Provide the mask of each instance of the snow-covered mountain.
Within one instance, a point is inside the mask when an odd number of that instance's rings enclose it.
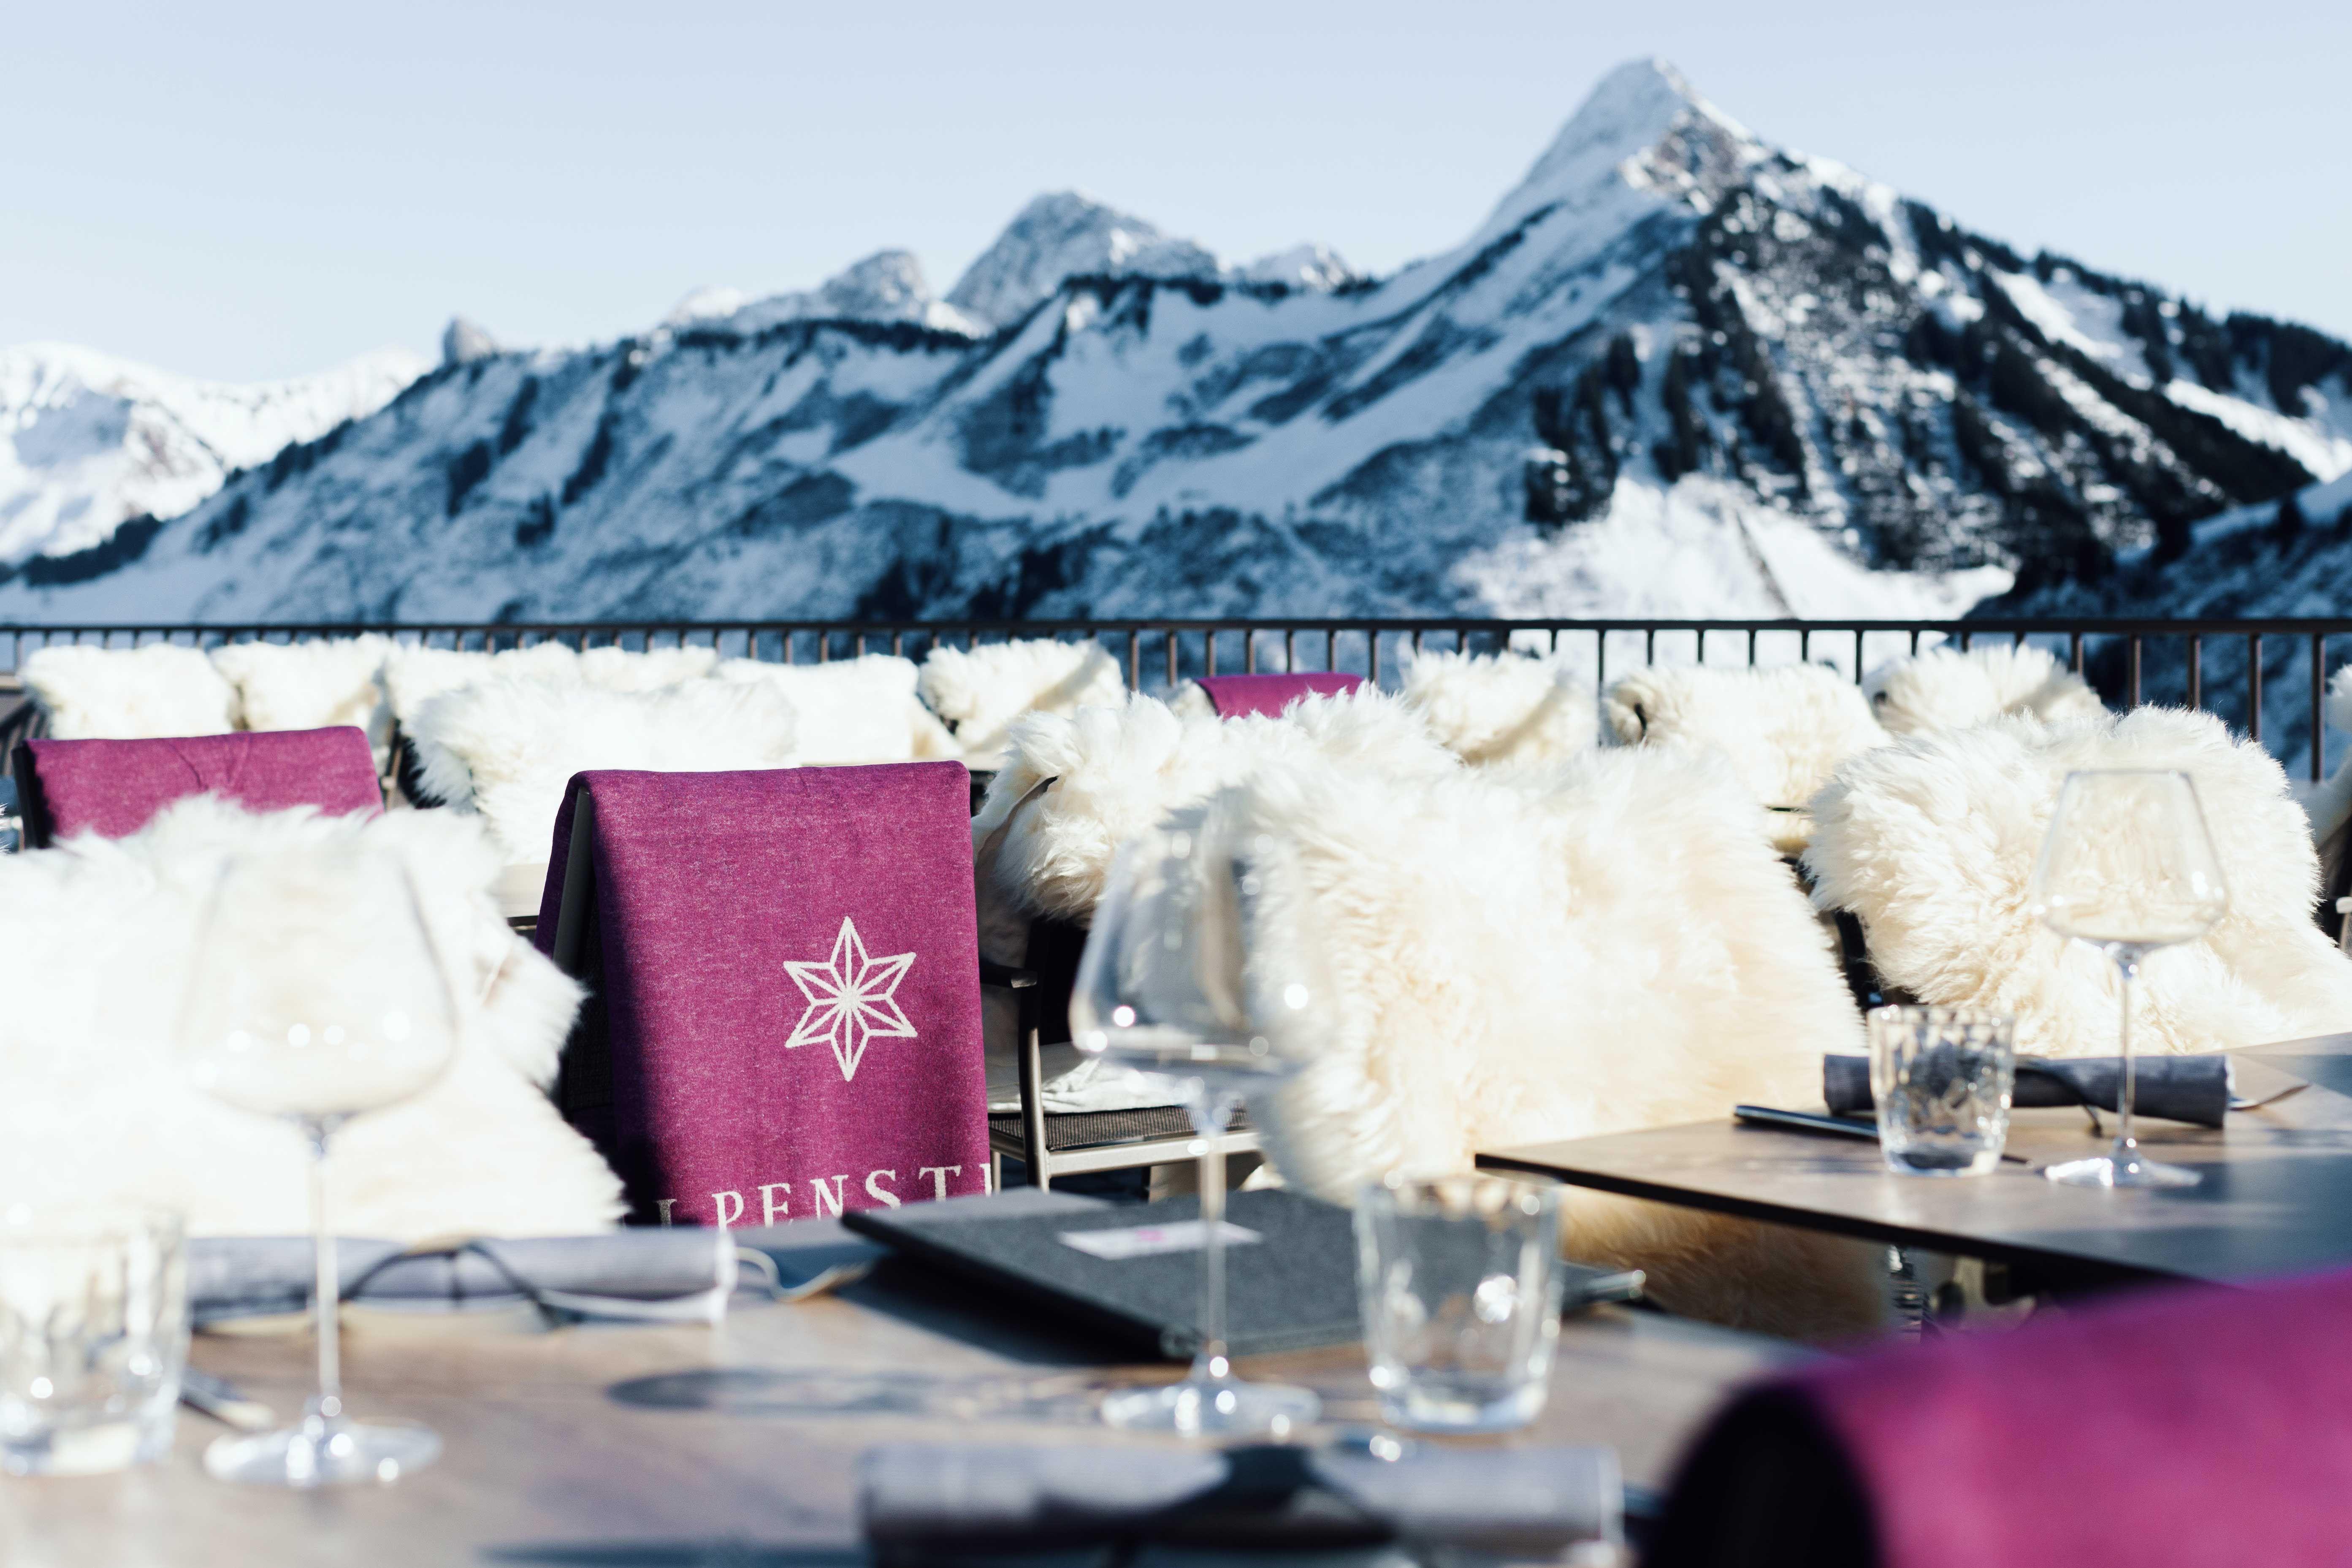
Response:
[[[128,519],[176,517],[212,494],[230,472],[268,460],[290,443],[310,440],[350,420],[374,413],[429,367],[429,362],[402,348],[377,351],[316,375],[248,386],[196,381],[71,345],[38,343],[0,351],[0,566],[15,566],[32,558],[62,556],[104,545]]]
[[[1836,163],[1776,150],[1696,95],[1665,66],[1643,61],[1612,73],[1475,234],[1377,281],[1310,247],[1240,268],[1080,196],[1040,197],[939,302],[889,252],[782,304],[706,296],[642,336],[586,350],[509,351],[443,364],[375,415],[287,450],[148,537],[0,582],[7,618],[449,617],[1426,613],[1907,616],[1957,613],[1987,595],[2095,579],[2137,552],[2192,550],[2199,520],[2331,479],[2352,462],[2352,350],[2303,329],[2238,315],[2218,323],[2189,302],[2051,255],[2028,258]]]

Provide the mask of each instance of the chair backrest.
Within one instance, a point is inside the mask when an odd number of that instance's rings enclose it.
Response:
[[[1293,703],[1309,695],[1337,695],[1352,691],[1364,684],[1362,676],[1335,672],[1302,672],[1202,677],[1198,683],[1219,717],[1229,718],[1249,714],[1279,715]]]
[[[2032,1321],[2012,1333],[1948,1334],[1857,1359],[1840,1358],[1748,1392],[1719,1415],[1685,1459],[1644,1563],[1655,1568],[1801,1563],[1815,1568],[1895,1564],[1930,1568],[1996,1563],[2046,1568],[2126,1558],[2147,1568],[2220,1563],[2271,1563],[2338,1562],[2352,1533],[2352,1370],[2339,1348],[2352,1319],[2352,1271],[2274,1285],[2175,1290]]]
[[[557,826],[538,931],[541,946],[593,990],[558,1082],[558,1103],[620,1172],[639,1222],[759,1225],[985,1190],[986,1104],[966,772],[955,763],[859,767],[691,773],[588,772],[572,778]]]
[[[26,848],[42,848],[58,839],[86,832],[119,838],[138,831],[163,806],[184,797],[214,793],[257,812],[311,805],[331,815],[381,811],[383,803],[366,733],[352,726],[320,730],[257,732],[151,740],[30,740],[19,743],[15,761]]]

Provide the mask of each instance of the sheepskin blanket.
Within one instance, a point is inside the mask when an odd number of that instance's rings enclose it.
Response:
[[[1069,713],[1089,705],[1117,705],[1127,695],[1118,663],[1097,643],[1031,639],[982,645],[965,649],[942,645],[932,649],[923,664],[919,681],[919,695],[953,734],[959,752],[969,766],[984,771],[1000,766],[1010,745],[1013,721],[1029,712]]]
[[[380,754],[390,740],[391,713],[379,677],[392,642],[378,633],[360,637],[277,644],[257,641],[225,644],[211,650],[212,663],[236,689],[243,728],[251,731],[295,731],[342,726],[362,728]]]
[[[685,646],[635,651],[608,646],[591,648],[578,655],[578,676],[590,684],[618,690],[643,691],[709,677],[719,659],[715,647]]]
[[[238,728],[237,691],[201,649],[162,643],[113,650],[93,646],[60,645],[40,647],[25,658],[20,672],[26,687],[47,719],[47,733],[58,739],[145,739],[223,734]]]
[[[1759,809],[1720,758],[1660,750],[1607,750],[1541,767],[1396,778],[1313,757],[1263,770],[1212,804],[1240,843],[1255,843],[1263,890],[1251,936],[1252,973],[1264,985],[1302,977],[1315,998],[1306,1008],[1269,1007],[1261,1023],[1311,1063],[1301,1076],[1252,1107],[1271,1160],[1287,1184],[1341,1203],[1386,1172],[1467,1172],[1477,1151],[1724,1117],[1738,1101],[1800,1105],[1818,1100],[1822,1054],[1861,1049],[1861,1025],[1822,928],[1762,836]],[[1782,1331],[1819,1335],[1869,1328],[1885,1310],[1883,1250],[1579,1194],[1566,1239],[1572,1256],[1650,1270],[1655,1295],[1676,1310]]]
[[[1989,1007],[2017,1015],[2019,1050],[2060,1057],[2113,1054],[2118,1029],[2117,975],[2106,956],[2049,931],[2029,911],[2031,878],[2066,773],[2103,768],[2180,770],[2191,775],[2231,891],[2230,913],[2202,941],[2155,953],[2143,967],[2134,1040],[2151,1052],[2202,1052],[2352,1028],[2352,964],[2312,923],[2319,868],[2310,837],[2280,764],[2255,743],[2233,741],[2219,718],[2181,710],[2142,708],[2126,714],[2046,726],[2028,718],[2000,719],[1972,731],[1914,737],[1851,760],[1814,804],[1815,837],[1805,858],[1821,907],[1855,912],[1884,979],[1927,1003]]]
[[[713,671],[720,680],[768,685],[783,693],[798,715],[798,752],[801,762],[813,764],[856,764],[952,758],[959,754],[952,736],[917,696],[919,668],[911,660],[886,654],[868,654],[853,658],[814,664],[787,664],[748,658],[728,659]]]
[[[2025,715],[2053,722],[2096,717],[2105,710],[2096,693],[2048,650],[2034,645],[1995,643],[1966,650],[1945,645],[1879,668],[1864,684],[1877,721],[1893,734],[1911,734],[1970,728],[2000,715]]]
[[[534,677],[551,679],[578,679],[580,655],[561,642],[543,642],[495,653],[400,645],[387,652],[381,677],[394,717],[404,731],[409,731],[423,705],[436,696],[498,677]]]
[[[1255,770],[1319,754],[1351,769],[1414,777],[1451,774],[1462,765],[1391,697],[1362,688],[1347,695],[1305,699],[1279,715],[1220,720],[1213,711],[1181,719],[1158,699],[1139,693],[1113,706],[1030,716],[1013,726],[1010,754],[990,786],[973,826],[981,948],[984,958],[1017,965],[1026,961],[1029,921],[1042,915],[1082,925],[1089,923],[1118,845]],[[1049,1054],[1045,1101],[1055,1112],[1165,1103],[1165,1087],[1105,1069],[1067,1051]],[[992,1104],[1006,1104],[1014,1068],[1015,1010],[1011,999],[992,991],[984,997]]]
[[[478,822],[448,813],[400,813],[369,819],[322,817],[307,808],[256,816],[208,796],[171,806],[139,834],[117,841],[81,837],[58,848],[0,858],[0,951],[9,955],[9,1003],[0,1013],[0,1190],[12,1197],[148,1200],[183,1210],[196,1234],[296,1235],[308,1229],[303,1145],[289,1126],[215,1101],[192,1086],[175,1058],[174,1030],[202,911],[226,858],[236,853],[357,843],[379,846],[405,858],[460,1005],[461,1043],[450,1069],[416,1099],[355,1120],[335,1138],[330,1167],[330,1213],[339,1232],[406,1241],[447,1235],[531,1236],[607,1229],[621,1215],[620,1184],[586,1141],[566,1125],[545,1096],[579,1000],[578,987],[504,926],[488,891],[500,862]]]
[[[1603,718],[1615,739],[1625,745],[1656,745],[1720,751],[1756,802],[1769,807],[1801,807],[1847,758],[1888,741],[1859,688],[1828,666],[1789,665],[1742,668],[1693,667],[1648,668],[1612,683],[1603,701]]]
[[[2314,842],[2322,847],[2326,870],[2331,874],[2343,853],[2346,824],[2352,819],[2352,760],[2348,760],[2322,784],[2298,789]],[[2352,665],[2338,669],[2329,681],[2325,707],[2326,724],[2339,731],[2352,731]],[[2325,736],[2315,736],[2314,744],[2321,743]]]
[[[1404,707],[1420,717],[1443,744],[1473,765],[1511,764],[1563,759],[1596,746],[1600,735],[1596,688],[1581,662],[1507,652],[1490,656],[1431,650],[1415,656],[1405,670],[1401,695]]]
[[[566,679],[507,678],[448,690],[425,703],[411,723],[424,788],[457,811],[479,813],[509,864],[546,860],[567,781],[583,770],[719,771],[779,768],[793,763],[794,716],[790,701],[770,687],[702,679],[642,692],[621,691]]]

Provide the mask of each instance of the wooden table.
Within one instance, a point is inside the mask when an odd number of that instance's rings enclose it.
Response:
[[[2036,1173],[2038,1166],[2103,1149],[2079,1109],[2015,1112],[2008,1149],[2030,1160],[1971,1179],[1900,1177],[1887,1171],[1874,1143],[1717,1121],[1482,1153],[1482,1166],[1547,1174],[1576,1185],[2008,1264],[2038,1288],[2091,1288],[2165,1277],[2230,1280],[2352,1263],[2352,1035],[2336,1035],[2242,1050],[2239,1092],[2252,1098],[2295,1074],[2313,1086],[2267,1107],[2230,1115],[2222,1130],[2142,1120],[2140,1139],[2152,1156],[2201,1170],[2201,1185],[2179,1192],[2119,1192],[2055,1186]]]
[[[583,1325],[535,1335],[459,1329],[388,1338],[356,1331],[345,1340],[347,1396],[355,1415],[421,1418],[445,1437],[442,1461],[394,1485],[301,1493],[213,1482],[200,1469],[201,1449],[224,1428],[185,1410],[172,1460],[112,1477],[0,1480],[0,1562],[11,1568],[128,1568],[131,1565],[387,1564],[810,1565],[857,1563],[853,1466],[866,1446],[887,1440],[1099,1443],[1155,1441],[1111,1433],[1093,1419],[1092,1394],[1104,1385],[1177,1376],[1178,1369],[1091,1362],[1084,1346],[1042,1334],[1034,1312],[996,1311],[959,1287],[903,1264],[887,1263],[836,1297],[739,1310],[720,1327]],[[1615,1444],[1632,1481],[1657,1485],[1684,1441],[1730,1385],[1787,1361],[1787,1346],[1655,1315],[1603,1308],[1566,1325],[1546,1415],[1520,1442]],[[609,1392],[624,1381],[683,1371],[755,1368],[856,1388],[945,1390],[970,1410],[932,1415],[740,1414],[630,1405]],[[309,1388],[310,1340],[299,1335],[268,1339],[198,1336],[192,1362],[291,1415]],[[1325,1394],[1333,1421],[1370,1420],[1374,1415],[1359,1348],[1269,1357],[1243,1370],[1308,1384]],[[869,1247],[824,1221],[758,1236],[816,1268]],[[1027,1415],[990,1414],[1010,1395],[1032,1401]]]

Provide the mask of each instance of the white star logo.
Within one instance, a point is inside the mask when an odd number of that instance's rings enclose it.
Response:
[[[831,1047],[846,1081],[852,1080],[869,1040],[876,1037],[915,1038],[918,1032],[894,999],[896,989],[916,958],[915,952],[870,959],[851,919],[845,917],[828,963],[786,961],[785,967],[810,1004],[785,1044],[788,1049],[820,1041]]]

